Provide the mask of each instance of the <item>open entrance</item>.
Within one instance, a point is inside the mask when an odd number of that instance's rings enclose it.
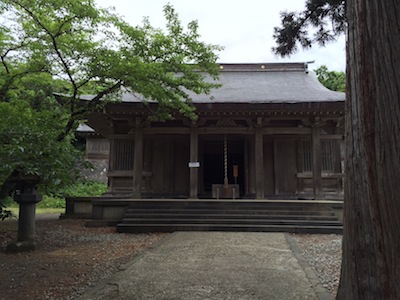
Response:
[[[224,136],[220,136],[207,139],[203,140],[203,190],[202,197],[211,197],[213,184],[224,184],[225,170],[225,165]],[[239,186],[240,195],[244,194],[244,140],[241,138],[236,138],[227,136],[226,143],[226,161],[228,184],[236,184]],[[234,166],[237,166],[237,177],[234,176]]]

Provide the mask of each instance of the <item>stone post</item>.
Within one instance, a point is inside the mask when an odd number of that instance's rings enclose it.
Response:
[[[35,214],[36,204],[42,200],[42,195],[37,194],[34,183],[24,183],[20,194],[15,195],[14,199],[19,205],[18,233],[16,242],[12,242],[8,244],[6,248],[6,252],[11,253],[21,252],[26,251],[31,251],[35,250],[35,243],[34,241],[36,229],[35,222]]]

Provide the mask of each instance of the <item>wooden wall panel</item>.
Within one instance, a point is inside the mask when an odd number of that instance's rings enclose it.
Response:
[[[189,170],[188,166],[189,158],[189,139],[161,138],[163,139],[154,139],[152,142],[151,175],[151,193],[163,196],[174,196],[188,195],[189,191]]]
[[[276,180],[275,184],[276,194],[281,195],[293,195],[297,194],[297,161],[296,142],[293,140],[274,140],[275,166],[275,172]]]
[[[189,170],[188,166],[190,150],[189,140],[185,141],[186,140],[178,140],[174,142],[174,159],[175,163],[174,176],[174,195],[189,195],[189,186],[190,184],[189,179],[189,174],[190,170]]]

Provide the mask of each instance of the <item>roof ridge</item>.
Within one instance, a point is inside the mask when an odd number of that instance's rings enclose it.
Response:
[[[239,71],[245,72],[249,71],[253,72],[255,71],[270,72],[295,71],[308,72],[308,64],[314,62],[285,62],[283,63],[219,63],[220,68],[222,72],[241,72]]]

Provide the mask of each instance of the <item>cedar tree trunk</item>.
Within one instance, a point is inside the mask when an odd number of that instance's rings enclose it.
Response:
[[[347,56],[347,73],[346,152],[346,170],[342,272],[337,299],[360,299],[364,300],[391,299],[400,299],[400,0],[347,0],[347,9],[349,28]]]

